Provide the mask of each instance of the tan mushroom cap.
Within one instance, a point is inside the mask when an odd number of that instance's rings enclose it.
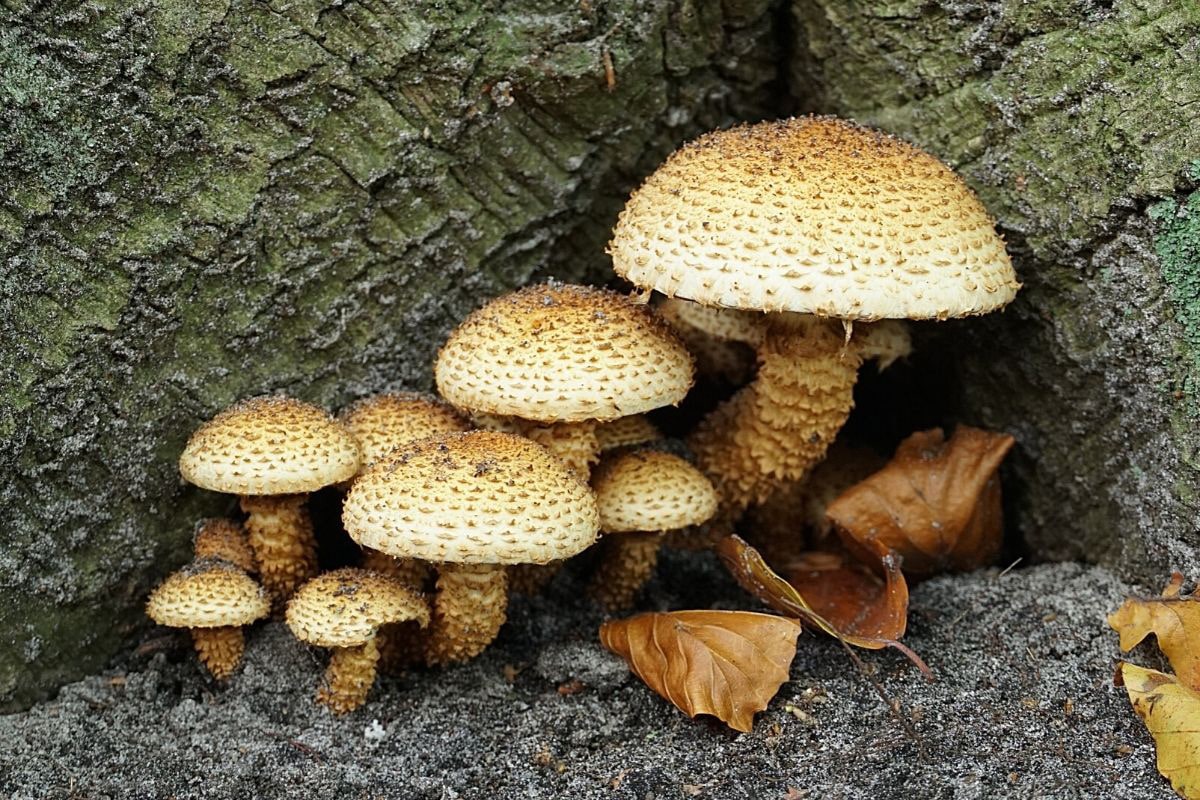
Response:
[[[679,323],[701,331],[723,341],[739,342],[750,345],[756,345],[762,341],[767,329],[766,319],[762,313],[757,311],[704,305],[677,297],[667,297],[660,305],[660,313],[672,324]]]
[[[151,593],[145,611],[156,623],[172,627],[203,628],[246,625],[268,615],[270,611],[270,600],[261,586],[236,566],[217,559],[208,558],[195,561],[170,576]]]
[[[619,448],[634,446],[662,439],[664,434],[644,415],[636,414],[596,425],[595,434],[601,452]]]
[[[810,117],[748,125],[708,134],[676,151],[631,197],[617,223],[610,246],[616,272],[638,286],[712,305],[771,311],[793,311],[851,319],[960,317],[988,312],[1011,302],[1019,285],[994,222],[972,190],[938,159],[897,138],[833,117]]]
[[[352,477],[359,469],[360,455],[358,444],[346,429],[322,409],[287,397],[274,396],[255,398],[237,403],[198,429],[188,442],[180,459],[180,471],[185,479],[205,489],[241,495],[273,495],[311,492]]]
[[[444,433],[463,432],[472,429],[469,421],[440,399],[418,393],[405,392],[378,395],[359,400],[340,413],[340,419],[359,443],[363,458],[363,467],[373,463],[397,448],[417,440]]]
[[[350,536],[360,544],[394,556],[411,557],[429,561],[469,564],[546,563],[574,555],[594,543],[598,530],[598,514],[593,494],[544,448],[527,439],[510,434],[486,431],[447,435],[418,442],[369,468],[356,482],[345,502],[342,519]]]
[[[343,568],[322,574],[304,584],[289,601],[286,612],[286,623],[295,636],[303,641],[322,647],[352,647],[364,644],[374,637],[379,627],[388,623],[416,621],[422,628],[429,623],[430,613],[426,599],[394,577],[358,568]]]
[[[718,498],[713,485],[698,469],[680,457],[667,453],[651,450],[624,453],[601,461],[595,472],[592,482],[600,512],[602,530],[608,533],[639,532],[662,532],[700,524],[711,518],[717,510]]]
[[[667,324],[649,308],[615,292],[582,286],[547,284],[526,288],[495,300],[474,312],[454,331],[439,353],[435,373],[439,393],[457,407],[475,413],[509,415],[540,422],[577,422],[587,420],[608,420],[681,402],[693,382],[692,357]]]

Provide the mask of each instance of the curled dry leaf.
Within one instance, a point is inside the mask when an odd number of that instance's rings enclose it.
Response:
[[[737,731],[750,732],[754,714],[764,709],[788,676],[801,627],[797,621],[772,615],[735,611],[681,611],[666,613],[649,613],[602,624],[599,635],[603,646],[625,659],[634,673],[652,689],[691,717],[702,714],[715,716]]]
[[[862,616],[853,609],[853,601],[837,598],[834,592],[822,589],[821,601],[825,612],[832,610],[836,619],[848,628],[844,629],[827,617],[794,586],[770,568],[757,551],[738,536],[725,537],[717,546],[717,553],[740,585],[766,605],[780,612],[797,618],[848,644],[868,649],[894,648],[900,651],[929,678],[933,675],[921,658],[894,637],[884,635],[891,629],[904,633],[908,596],[907,587],[896,560],[889,552],[877,558],[884,576],[882,593],[877,596],[878,608]],[[864,586],[860,597],[869,595],[869,588]]]
[[[829,551],[813,551],[802,555],[784,566],[781,573],[813,610],[845,637],[856,637],[873,643],[876,648],[903,637],[906,629],[908,598],[908,587],[895,559],[880,558],[875,568],[849,558],[845,553]]]
[[[1119,610],[1109,615],[1108,622],[1120,634],[1120,647],[1123,652],[1128,652],[1152,633],[1156,636],[1159,647],[1167,657],[1181,683],[1196,691],[1200,691],[1200,599],[1193,594],[1181,595],[1183,576],[1176,572],[1159,598],[1128,598]]]
[[[828,507],[827,514],[848,547],[866,561],[877,549],[866,545],[876,543],[899,554],[906,574],[925,577],[946,570],[969,570],[991,563],[998,555],[1002,539],[1001,488],[996,471],[1015,441],[1009,436],[960,425],[947,442],[941,429],[915,433],[903,441],[886,467],[844,492]]]
[[[1115,678],[1116,685],[1124,685],[1136,713],[1141,717],[1155,741],[1158,771],[1169,780],[1177,793],[1191,800],[1200,800],[1200,695],[1177,680],[1175,676],[1147,669],[1128,663],[1120,663]]]

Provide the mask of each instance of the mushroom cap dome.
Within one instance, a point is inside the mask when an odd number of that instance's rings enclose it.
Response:
[[[193,562],[171,575],[150,594],[145,611],[156,623],[173,627],[203,628],[247,625],[267,615],[270,611],[270,600],[261,586],[238,567],[219,559],[205,558]]]
[[[396,448],[427,437],[452,432],[464,432],[471,429],[471,423],[446,403],[438,398],[416,392],[404,392],[377,395],[361,399],[342,411],[339,418],[358,442],[362,451],[364,467],[385,456]]]
[[[615,292],[590,287],[544,283],[497,298],[471,314],[451,335],[440,351],[434,370],[439,393],[457,407],[473,414],[508,415],[545,423],[609,420],[680,402],[693,384],[693,359],[668,325],[646,306]]]
[[[343,522],[348,533],[358,544],[392,555],[438,562],[473,564],[547,563],[574,555],[594,542],[599,524],[595,498],[547,449],[523,437],[491,431],[475,431],[427,439],[416,443],[375,464],[359,477],[343,505]]]
[[[180,471],[185,479],[205,489],[243,495],[272,495],[310,492],[352,477],[358,470],[361,457],[358,444],[346,429],[322,409],[288,397],[270,396],[242,401],[222,412],[194,432],[180,457]]]
[[[834,117],[809,117],[747,125],[707,134],[677,150],[631,197],[621,214],[609,246],[616,272],[638,286],[710,305],[769,311],[791,311],[858,320],[889,318],[940,319],[987,313],[1010,302],[1019,286],[1008,255],[989,214],[966,183],[935,157],[897,138]]]
[[[288,602],[285,620],[290,630],[302,641],[325,647],[351,647],[363,644],[374,637],[379,627],[388,623],[415,621],[423,628],[431,619],[428,604],[421,594],[411,589],[395,577],[359,568],[343,568],[322,574],[302,585]]]
[[[624,453],[603,459],[596,469],[592,482],[600,512],[601,528],[607,533],[642,532],[663,532],[704,523],[717,512],[718,498],[713,485],[697,468],[676,455],[654,450],[645,450]]]

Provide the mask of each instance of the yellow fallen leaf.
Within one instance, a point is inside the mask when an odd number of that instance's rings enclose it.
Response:
[[[1122,662],[1118,667],[1115,682],[1119,685],[1124,685],[1135,711],[1144,721],[1156,744],[1157,766],[1160,773],[1169,780],[1177,793],[1190,800],[1200,800],[1200,694],[1179,683],[1174,676]]]
[[[754,714],[765,708],[787,677],[801,627],[795,620],[765,614],[735,611],[680,611],[667,613],[647,613],[602,624],[599,635],[603,646],[625,659],[634,673],[656,692],[690,716],[709,713],[740,732],[750,732]]]
[[[1159,648],[1166,655],[1180,682],[1194,690],[1200,691],[1200,599],[1193,595],[1181,595],[1183,576],[1176,572],[1159,598],[1128,598],[1121,608],[1109,615],[1108,622],[1120,635],[1120,647],[1123,652],[1128,652],[1152,633],[1156,636]]]

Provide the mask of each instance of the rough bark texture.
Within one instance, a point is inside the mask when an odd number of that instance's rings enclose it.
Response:
[[[0,709],[22,705],[104,662],[137,624],[147,586],[185,559],[193,519],[230,507],[226,500],[179,485],[175,461],[191,428],[237,398],[278,389],[332,408],[373,391],[427,387],[430,356],[445,332],[481,299],[540,275],[604,277],[606,233],[627,189],[678,143],[705,128],[800,108],[843,113],[890,128],[946,158],[979,190],[1009,239],[1027,289],[1005,315],[926,328],[915,363],[959,364],[960,391],[945,406],[947,417],[1009,430],[1020,440],[1007,481],[1015,526],[1038,557],[1083,557],[1117,566],[1125,577],[1157,584],[1165,566],[1195,567],[1200,400],[1200,100],[1200,10],[1172,0],[983,0],[855,2],[840,0],[682,0],[425,4],[147,0],[104,4],[8,0],[0,18],[0,501],[7,512],[0,561]]]
[[[737,118],[768,116],[779,95],[773,10],[767,0],[671,0],[550,4],[526,0],[501,3],[279,2],[167,0],[109,3],[13,2],[0,13],[0,358],[0,502],[7,512],[0,564],[0,708],[18,706],[105,662],[139,618],[141,600],[152,581],[184,560],[192,519],[227,506],[226,499],[180,486],[175,462],[191,428],[237,398],[279,389],[331,408],[374,391],[427,387],[431,354],[450,327],[483,299],[542,274],[603,276],[605,233],[631,184],[683,139]]]
[[[1127,578],[1155,585],[1170,567],[1196,571],[1200,515],[1200,202],[1195,191],[1200,178],[1200,5],[1164,0],[1005,2],[845,2],[841,0],[794,0],[791,13],[796,44],[790,84],[807,109],[844,114],[890,129],[930,149],[964,174],[999,220],[1026,288],[1008,311],[987,318],[925,327],[926,339],[917,346],[954,354],[961,371],[957,418],[1010,432],[1018,438],[1008,482],[1013,520],[1031,553],[1041,558],[1079,558],[1109,564]]]

